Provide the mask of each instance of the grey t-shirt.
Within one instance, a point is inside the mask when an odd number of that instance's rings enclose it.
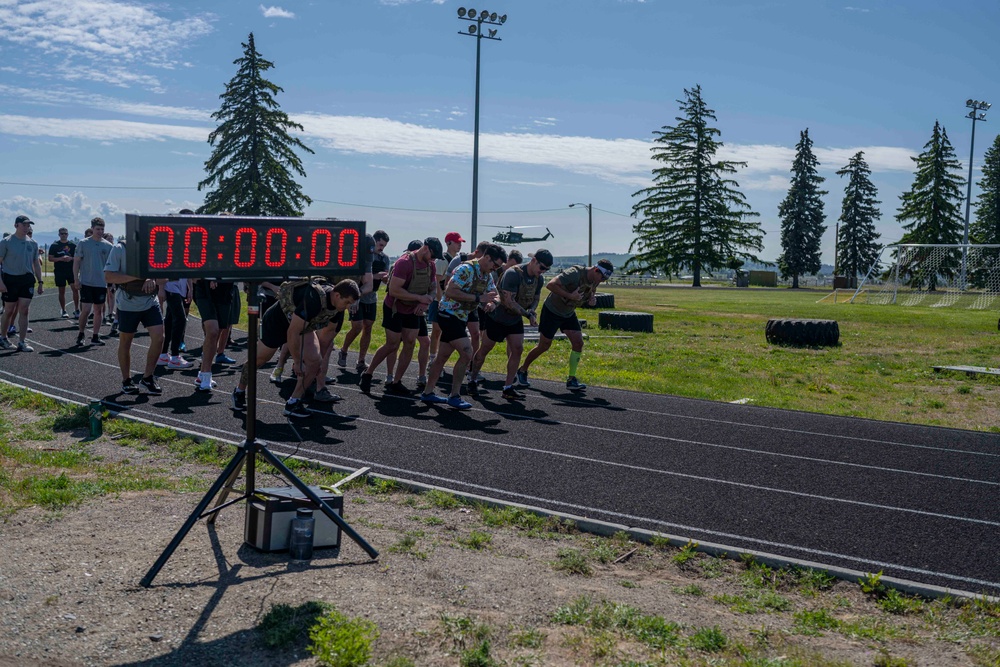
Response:
[[[528,275],[526,269],[522,267],[523,275],[514,266],[504,272],[498,290],[511,292],[515,298],[523,280],[530,290],[532,288],[537,301],[542,287],[542,276],[533,278]],[[515,325],[524,317],[518,313],[513,314],[503,307],[502,303],[498,305],[491,315],[495,322],[506,325]]]
[[[0,264],[2,264],[2,272],[12,276],[18,276],[34,273],[34,262],[38,255],[38,246],[36,242],[28,238],[20,239],[16,235],[12,235],[6,239],[0,240]]]
[[[102,238],[98,239],[92,236],[80,242],[77,247],[75,257],[80,258],[80,281],[82,285],[93,287],[105,287],[107,283],[104,277],[105,266],[112,249],[112,244]]]
[[[142,312],[158,305],[157,295],[155,291],[150,295],[131,296],[120,285],[116,292],[116,303],[119,310],[129,312]],[[128,274],[125,262],[125,247],[119,243],[113,247],[103,270]]]

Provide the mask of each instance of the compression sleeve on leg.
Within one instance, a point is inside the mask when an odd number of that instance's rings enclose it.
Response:
[[[569,375],[575,377],[576,375],[578,365],[582,355],[581,352],[572,351],[569,358]]]

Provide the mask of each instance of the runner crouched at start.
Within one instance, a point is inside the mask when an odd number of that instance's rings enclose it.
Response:
[[[360,298],[360,290],[356,282],[348,279],[333,285],[323,280],[303,279],[283,283],[279,289],[277,302],[267,309],[261,319],[261,335],[257,350],[257,369],[267,363],[282,345],[287,345],[296,373],[297,380],[295,388],[285,405],[284,414],[289,417],[302,418],[312,415],[302,402],[306,388],[312,385],[321,369],[321,350],[317,332],[343,316],[343,312]],[[249,380],[250,364],[244,364],[238,387],[232,392],[232,406],[234,411],[244,411],[246,407],[246,388]]]

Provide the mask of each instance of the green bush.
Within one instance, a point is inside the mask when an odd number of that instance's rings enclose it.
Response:
[[[305,639],[307,629],[313,625],[318,617],[331,609],[330,604],[316,601],[311,601],[296,607],[284,604],[273,605],[269,612],[265,615],[257,627],[263,642],[268,648],[287,648],[300,639]]]
[[[362,619],[351,619],[335,609],[330,609],[309,630],[310,643],[308,650],[320,663],[329,667],[360,667],[367,664],[371,657],[371,645],[379,635],[378,629],[373,622]]]

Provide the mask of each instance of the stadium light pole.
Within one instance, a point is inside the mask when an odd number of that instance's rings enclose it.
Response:
[[[588,259],[587,266],[589,267],[593,266],[592,255],[592,204],[586,204],[578,202],[569,204],[570,208],[577,206],[586,206],[588,213]]]
[[[483,24],[500,26],[507,21],[507,15],[498,16],[496,12],[485,10],[478,11],[472,8],[468,9],[461,7],[457,10],[458,19],[470,22],[466,31],[459,31],[460,35],[476,37],[476,67],[475,90],[474,135],[473,176],[471,226],[471,242],[473,249],[477,244],[478,191],[479,133],[481,40],[485,38],[497,41],[502,41],[496,35],[497,29],[487,28],[489,34],[483,35]]]
[[[974,145],[976,121],[986,121],[985,111],[991,107],[990,103],[983,101],[968,99],[965,106],[970,110],[966,117],[972,120],[972,129],[970,147],[969,172],[967,186],[967,192],[963,241],[963,246],[968,246],[969,242],[971,191],[973,172]],[[961,276],[961,289],[966,290],[967,247],[963,247],[963,252]]]

